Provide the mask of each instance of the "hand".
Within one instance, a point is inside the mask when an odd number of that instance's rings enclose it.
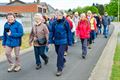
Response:
[[[6,48],[6,46],[3,46],[3,48]]]
[[[46,46],[49,46],[49,43],[46,43]]]
[[[77,38],[79,38],[79,35],[76,35]]]
[[[10,31],[8,32],[7,33],[9,37],[11,35],[11,31]]]
[[[32,46],[32,43],[29,43],[29,46]]]

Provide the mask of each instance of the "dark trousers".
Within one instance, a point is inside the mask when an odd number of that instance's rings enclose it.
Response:
[[[93,30],[91,30],[90,34],[90,38],[88,40],[90,45],[91,43],[92,45],[92,43],[94,40],[96,36],[96,32]]]
[[[48,58],[45,54],[45,46],[34,46],[34,50],[35,56],[36,64],[41,64],[40,55],[44,61]]]
[[[57,65],[58,71],[62,71],[64,66],[64,62],[66,61],[64,57],[64,53],[65,51],[66,45],[55,45],[55,49],[57,54]]]
[[[75,36],[75,32],[72,32],[72,42],[74,45],[75,42],[75,38],[74,40]]]
[[[81,39],[82,47],[82,55],[86,56],[87,54],[87,43],[88,39]]]
[[[66,45],[65,51],[68,52],[68,45]]]

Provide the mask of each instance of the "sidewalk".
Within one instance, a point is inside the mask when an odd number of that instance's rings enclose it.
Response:
[[[89,80],[109,80],[111,73],[112,68],[113,60],[114,55],[117,42],[118,34],[118,33],[120,30],[120,23],[111,23],[114,25],[114,29],[113,33],[110,38],[109,41],[108,41],[106,46],[103,51],[101,56],[96,65],[92,72],[90,78],[89,76]]]

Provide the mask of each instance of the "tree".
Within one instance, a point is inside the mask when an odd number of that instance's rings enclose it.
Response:
[[[109,13],[108,14],[112,16],[116,16],[117,18],[118,12],[118,0],[111,0],[111,2],[105,6],[105,11]],[[119,5],[120,7],[120,4]]]
[[[97,8],[100,15],[104,15],[105,10],[104,9],[104,5],[97,4],[96,7]]]
[[[73,10],[69,9],[68,12],[71,12]]]
[[[87,6],[83,8],[83,12],[87,13],[88,9],[89,10],[93,13],[98,13],[98,9],[94,6]]]
[[[80,15],[83,11],[84,10],[80,7],[76,7],[78,8],[71,10],[74,12],[78,12]]]

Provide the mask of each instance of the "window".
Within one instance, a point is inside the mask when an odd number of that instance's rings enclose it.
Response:
[[[46,13],[46,9],[43,9],[43,13]]]
[[[38,12],[41,12],[42,14],[42,8],[38,8]]]

